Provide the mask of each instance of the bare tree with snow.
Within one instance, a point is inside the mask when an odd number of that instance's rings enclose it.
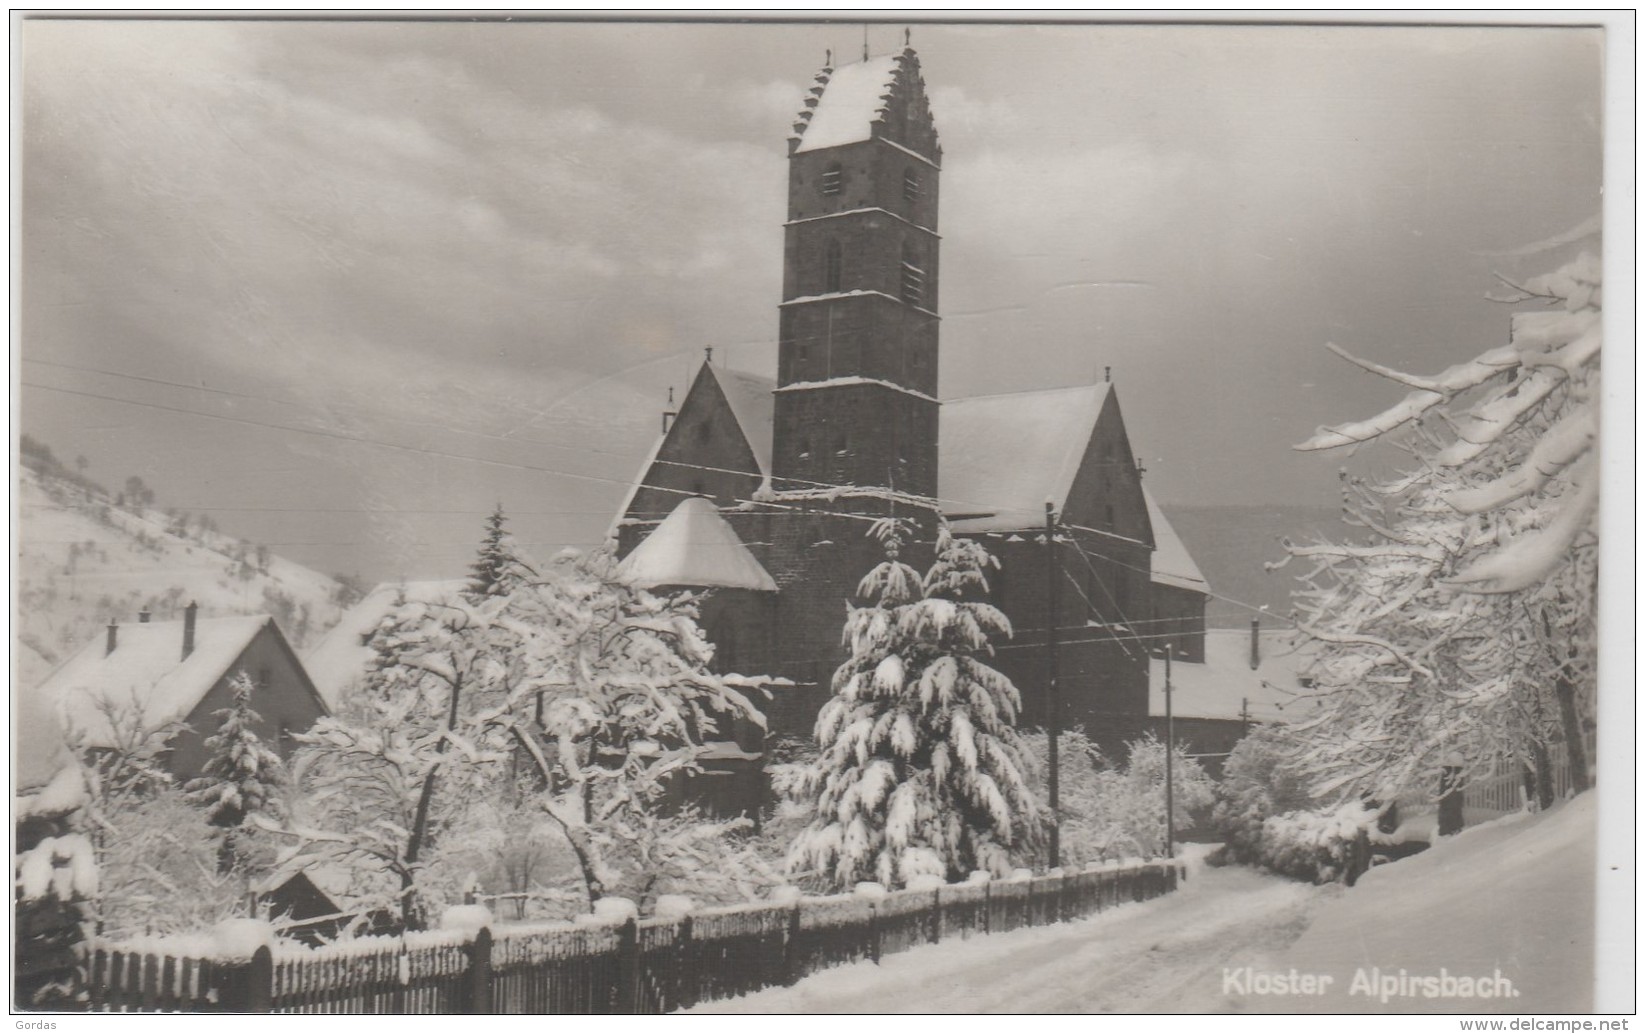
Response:
[[[709,672],[712,649],[696,623],[692,598],[657,596],[616,580],[610,557],[566,552],[540,575],[501,594],[402,604],[373,636],[378,659],[352,715],[323,719],[303,738],[310,746],[299,762],[309,801],[292,829],[304,851],[395,880],[408,923],[455,891],[470,841],[491,835],[474,827],[475,806],[511,786],[521,811],[536,815],[564,838],[590,903],[627,885],[671,843],[684,843],[710,828],[716,836],[730,831],[723,824],[668,810],[669,781],[695,771],[701,745],[724,720],[764,721],[743,691],[759,681]]]
[[[1345,519],[1365,532],[1358,542],[1290,545],[1291,558],[1312,564],[1297,595],[1303,633],[1321,645],[1312,669],[1319,709],[1295,726],[1308,745],[1298,762],[1323,793],[1391,798],[1415,790],[1436,791],[1443,770],[1462,781],[1518,763],[1539,774],[1544,802],[1551,793],[1549,745],[1563,742],[1578,787],[1588,780],[1583,738],[1593,713],[1597,585],[1597,440],[1601,293],[1599,261],[1588,253],[1552,273],[1515,286],[1514,303],[1539,303],[1540,310],[1514,314],[1509,343],[1433,377],[1414,377],[1337,351],[1362,367],[1413,389],[1399,403],[1369,419],[1322,430],[1298,448],[1314,451],[1386,439],[1408,452],[1410,470],[1383,482],[1344,477]]]

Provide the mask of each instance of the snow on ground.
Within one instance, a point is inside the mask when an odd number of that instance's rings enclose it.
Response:
[[[815,974],[794,986],[699,1006],[694,1012],[964,1013],[1162,1012],[1183,1013],[1357,1012],[1563,1013],[1591,1011],[1595,813],[1592,793],[1540,815],[1512,815],[1444,840],[1427,852],[1374,869],[1351,888],[1309,886],[1241,867],[1195,868],[1177,892],[1148,902],[1129,904],[1078,922],[939,944]],[[1434,990],[1460,992],[1454,977],[1493,977],[1499,971],[1519,993],[1516,997],[1425,997],[1419,978],[1434,977]],[[1283,993],[1257,993],[1257,973],[1273,991],[1273,974],[1283,975]],[[1373,994],[1353,993],[1356,970],[1372,981]],[[1379,994],[1383,976],[1415,997]],[[1313,993],[1295,993],[1302,977],[1314,975]]]
[[[738,999],[704,1004],[691,1011],[723,1013],[794,1012],[837,1013],[1036,1013],[1172,1011],[1187,986],[1218,981],[1223,961],[1238,948],[1250,944],[1286,944],[1297,936],[1309,905],[1330,891],[1239,868],[1196,869],[1174,894],[1142,903],[1129,903],[1077,922],[921,947],[885,957],[880,965],[860,963],[820,972],[790,988],[772,989]]]
[[[1592,1011],[1594,978],[1595,796],[1589,792],[1541,815],[1515,814],[1440,841],[1427,852],[1370,871],[1352,889],[1323,904],[1294,945],[1241,960],[1260,970],[1329,973],[1338,978],[1326,994],[1317,997],[1201,995],[1200,1008],[1223,1011],[1480,1012],[1561,1013]],[[1380,985],[1383,976],[1400,976],[1440,976],[1442,968],[1450,977],[1502,974],[1519,994],[1511,997],[1426,997],[1366,995],[1353,993],[1352,980],[1360,969]]]

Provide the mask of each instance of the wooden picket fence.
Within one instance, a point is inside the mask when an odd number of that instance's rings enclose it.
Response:
[[[700,910],[679,918],[656,918],[590,926],[544,923],[503,925],[473,933],[443,931],[343,942],[316,949],[263,947],[247,962],[120,950],[116,945],[94,944],[90,959],[91,1006],[94,1011],[403,1014],[657,1014],[792,983],[815,971],[935,943],[1078,919],[1126,901],[1143,901],[1174,890],[1182,873],[1175,863],[1163,861],[1007,882],[968,884],[874,896],[845,895],[771,904]]]

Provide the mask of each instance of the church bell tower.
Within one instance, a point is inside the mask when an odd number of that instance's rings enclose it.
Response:
[[[916,53],[911,49],[819,72],[791,136],[772,468],[777,492],[812,492],[829,485],[851,485],[934,498],[937,490],[938,406],[938,205],[941,154]]]

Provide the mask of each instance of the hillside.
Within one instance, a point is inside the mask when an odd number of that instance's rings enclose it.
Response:
[[[17,554],[13,571],[16,605],[13,630],[18,684],[34,685],[79,646],[100,634],[111,619],[131,623],[146,606],[157,621],[181,616],[181,607],[197,601],[202,617],[272,613],[299,650],[316,640],[337,621],[350,596],[347,589],[334,579],[212,530],[116,497],[84,478],[63,476],[59,466],[27,455],[19,476]]]
[[[1296,587],[1295,576],[1305,569],[1293,565],[1275,572],[1265,571],[1263,564],[1285,558],[1281,539],[1305,540],[1320,537],[1340,539],[1348,532],[1335,508],[1310,506],[1216,506],[1164,505],[1165,512],[1215,593],[1258,606],[1265,605],[1278,618],[1291,610],[1290,593]],[[1245,627],[1254,615],[1250,610],[1213,598],[1207,609],[1207,622],[1214,627]]]

